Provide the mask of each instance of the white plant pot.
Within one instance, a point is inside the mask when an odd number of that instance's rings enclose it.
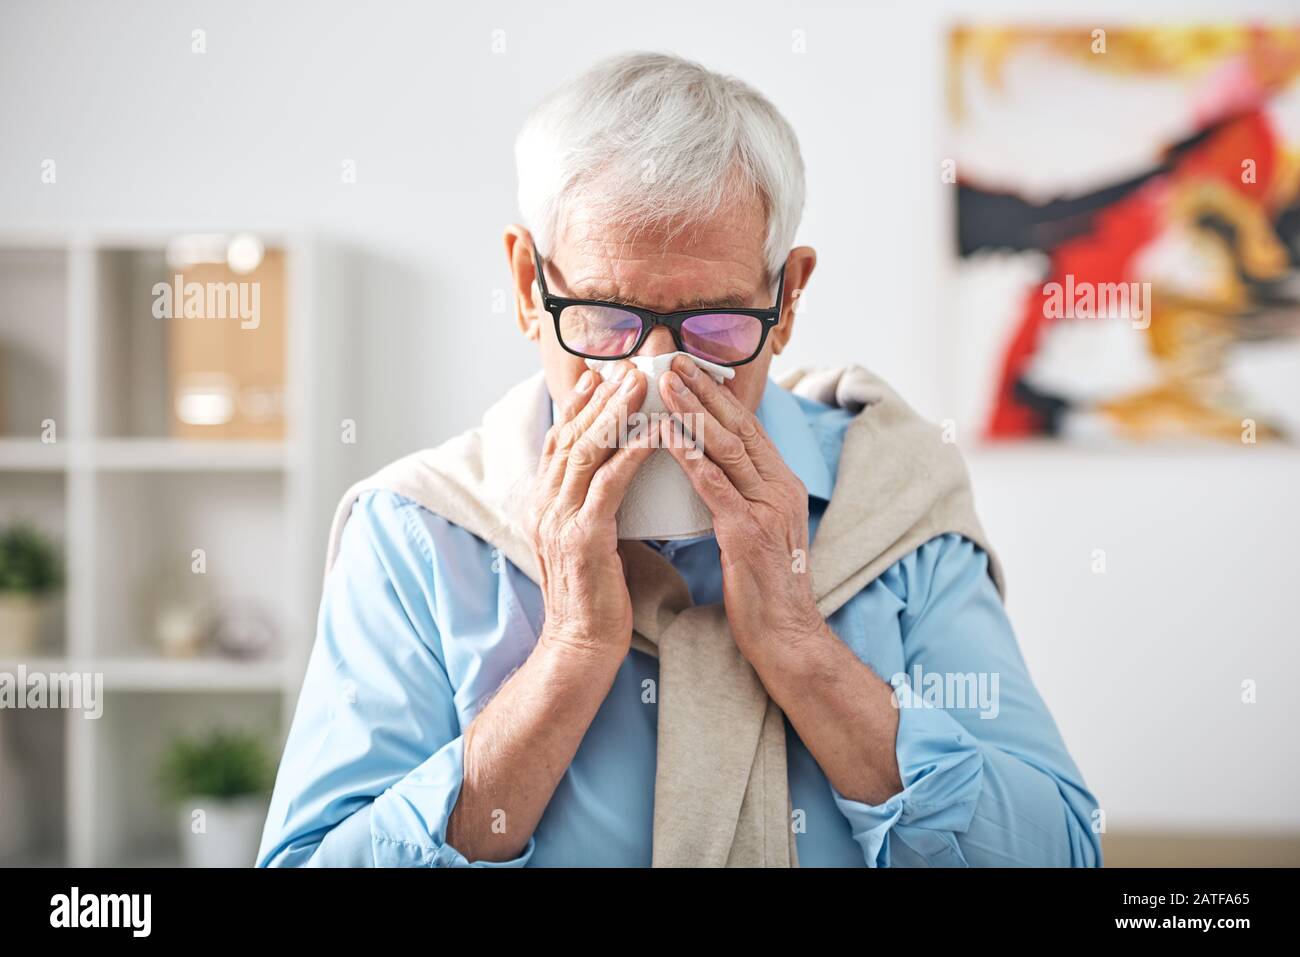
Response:
[[[0,657],[20,657],[32,654],[39,646],[47,603],[42,599],[29,594],[0,592]]]
[[[184,801],[178,813],[182,865],[186,867],[209,868],[241,868],[254,866],[268,807],[268,800],[263,794],[233,799],[224,799],[196,796]]]

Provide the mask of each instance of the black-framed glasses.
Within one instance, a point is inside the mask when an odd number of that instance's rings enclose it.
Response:
[[[554,319],[557,337],[562,347],[571,354],[590,359],[624,359],[636,353],[655,326],[669,328],[677,349],[721,366],[739,366],[751,361],[759,354],[771,329],[779,321],[783,296],[785,266],[779,276],[775,307],[768,309],[730,308],[695,308],[665,314],[634,306],[600,301],[551,296],[547,289],[541,257],[534,246],[533,251],[539,287],[544,306]]]

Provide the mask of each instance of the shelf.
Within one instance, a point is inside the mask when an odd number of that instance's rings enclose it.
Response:
[[[64,708],[0,712],[0,863],[87,865],[178,862],[175,814],[157,789],[158,761],[175,736],[250,725],[278,752],[310,649],[328,521],[339,493],[357,473],[354,449],[342,448],[333,425],[353,412],[349,391],[324,386],[344,380],[352,337],[338,304],[347,302],[345,272],[329,271],[330,299],[318,302],[317,246],[298,234],[261,235],[274,266],[259,276],[261,321],[230,336],[155,317],[155,284],[178,273],[166,255],[182,228],[108,234],[94,230],[0,236],[0,524],[29,521],[58,543],[64,558],[65,584],[38,645],[29,652],[0,651],[0,672],[102,674],[102,720],[84,720]],[[239,370],[239,421],[195,431],[173,415],[176,374],[194,375],[229,364]],[[158,633],[173,633],[178,609],[206,633],[218,622],[267,625],[275,642],[255,661],[226,657],[209,644],[194,658],[165,658]],[[193,279],[223,281],[226,273],[194,259]],[[54,421],[58,442],[45,443],[49,419]]]
[[[235,272],[226,262],[224,237],[191,235],[134,247],[100,247],[94,256],[95,318],[101,333],[95,356],[94,436],[161,440],[173,435],[199,439],[283,439],[286,422],[286,343],[287,313],[286,250],[270,245],[250,272]]]
[[[212,613],[260,619],[280,640],[288,619],[282,595],[287,580],[283,474],[279,472],[146,471],[102,471],[94,480],[97,509],[94,600],[95,634],[87,653],[100,660],[159,656],[157,616],[164,605],[188,607],[192,615],[207,620]],[[180,455],[177,460],[192,464],[197,460]]]
[[[93,466],[106,471],[147,471],[152,472],[175,471],[232,471],[271,472],[286,469],[290,456],[285,443],[260,441],[221,441],[121,439],[98,441],[91,446],[89,461]]]
[[[284,666],[280,660],[241,661],[230,659],[202,659],[184,660],[119,658],[96,661],[93,666],[104,674],[106,689],[113,691],[275,691],[284,683]]]
[[[28,659],[0,659],[0,673],[16,673],[21,666],[27,674],[76,673],[102,674],[106,691],[171,691],[274,692],[284,684],[285,664],[278,658],[248,661],[215,658],[175,659],[140,657],[124,657],[78,660],[54,657]]]
[[[31,654],[44,657],[64,654],[69,646],[68,621],[69,598],[73,585],[72,554],[66,531],[69,527],[67,478],[64,472],[46,469],[0,471],[0,527],[6,528],[20,524],[30,525],[55,545],[64,581],[61,588],[40,600],[37,643]],[[15,646],[8,641],[0,641],[0,657]],[[0,443],[7,447],[28,444],[21,441]]]
[[[16,438],[0,438],[0,472],[55,472],[67,468],[68,458],[66,443],[43,443],[38,439]]]
[[[61,817],[67,792],[67,782],[64,743],[68,711],[53,709],[2,709],[0,713],[0,861],[3,865],[57,863],[64,859],[66,847]]]
[[[103,824],[92,833],[87,863],[123,865],[174,864],[179,860],[178,808],[167,796],[158,773],[169,747],[177,739],[206,733],[215,728],[237,729],[258,735],[277,758],[282,743],[280,693],[278,688],[263,694],[218,691],[196,695],[177,695],[166,690],[146,692],[134,689],[110,694],[101,720],[84,723],[94,741],[94,808]]]
[[[286,470],[291,466],[291,448],[283,442],[253,441],[213,441],[170,439],[110,439],[90,442],[75,440],[46,444],[36,439],[0,438],[0,473],[30,472],[35,473],[65,471],[69,466],[119,472],[276,472]]]
[[[68,435],[66,390],[68,386],[67,359],[68,334],[67,313],[68,255],[64,249],[44,248],[0,248],[0,436],[39,440],[46,422],[53,421],[60,437]]]

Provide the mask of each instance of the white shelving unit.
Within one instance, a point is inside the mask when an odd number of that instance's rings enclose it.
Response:
[[[0,743],[23,795],[18,810],[28,839],[9,863],[59,863],[77,866],[176,862],[176,813],[163,799],[157,776],[158,759],[171,736],[217,725],[261,729],[276,755],[288,726],[313,636],[328,522],[338,496],[357,471],[354,452],[339,436],[353,393],[342,385],[347,327],[333,312],[342,303],[347,261],[319,243],[289,232],[256,231],[266,248],[284,251],[287,272],[286,433],[283,441],[180,440],[166,436],[164,321],[153,319],[139,282],[162,260],[169,239],[192,230],[0,236],[0,343],[7,347],[5,417],[0,422],[0,523],[26,517],[59,540],[66,562],[59,631],[31,660],[1,660],[0,671],[102,673],[104,684],[103,717],[93,721],[74,711],[0,711]],[[219,657],[167,659],[151,639],[138,593],[163,575],[187,574],[193,547],[206,550],[205,590],[216,600],[251,603],[275,626],[276,646],[265,658],[248,661]],[[43,421],[56,422],[56,442],[42,441]]]

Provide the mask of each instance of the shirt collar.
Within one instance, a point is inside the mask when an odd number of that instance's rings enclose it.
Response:
[[[769,378],[755,414],[786,463],[804,484],[809,494],[825,501],[830,501],[834,479],[804,410],[794,395]]]
[[[809,494],[825,501],[830,501],[834,479],[805,413],[795,396],[768,377],[756,416],[786,463],[804,484]],[[558,408],[553,399],[550,403],[550,420],[545,424],[548,428],[558,414]]]

